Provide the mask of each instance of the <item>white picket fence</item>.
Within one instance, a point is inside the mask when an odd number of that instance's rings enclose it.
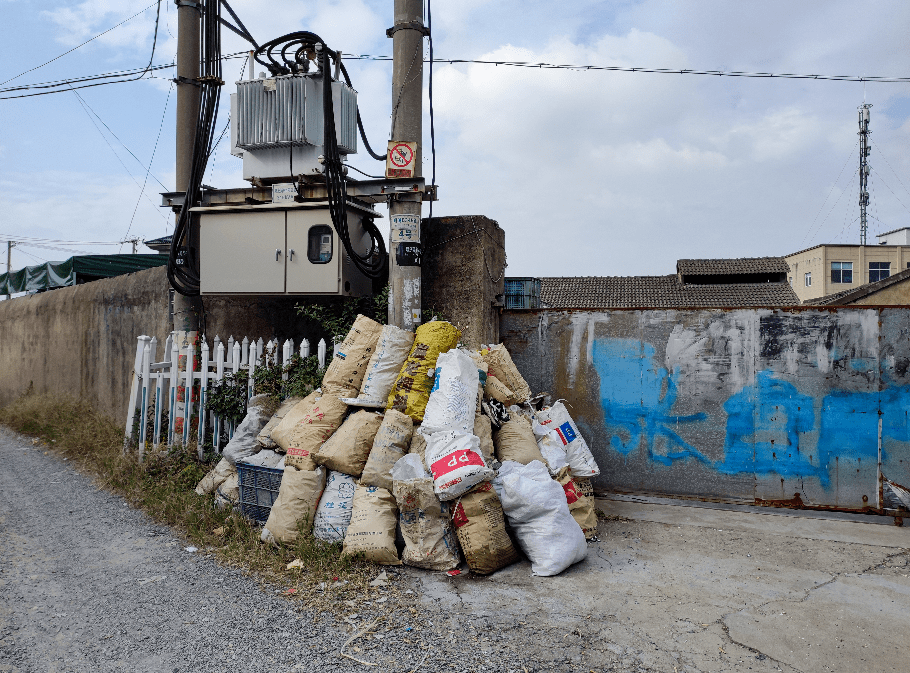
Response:
[[[191,419],[199,418],[196,440],[200,459],[204,451],[204,436],[206,428],[212,428],[213,447],[219,454],[222,427],[230,437],[235,429],[207,409],[207,394],[211,385],[222,380],[226,373],[246,372],[248,399],[254,395],[254,374],[256,367],[264,365],[268,356],[273,363],[278,363],[280,349],[281,365],[286,364],[297,351],[304,358],[310,355],[310,340],[302,339],[296,350],[293,340],[286,340],[279,350],[279,341],[251,340],[245,336],[241,342],[230,337],[225,345],[216,335],[211,350],[203,334],[201,338],[199,370],[195,371],[195,346],[185,341],[181,344],[175,343],[175,331],[166,338],[161,361],[157,361],[158,345],[156,337],[138,336],[124,442],[125,452],[133,440],[134,424],[138,413],[138,452],[141,461],[149,437],[154,450],[161,444],[163,411],[168,409],[166,446],[190,443]],[[320,368],[325,366],[327,344],[322,338],[316,349]],[[185,386],[183,409],[178,412],[177,389]],[[178,414],[183,420],[182,434],[178,437],[175,430]],[[185,356],[186,370],[180,370],[178,363],[181,355]],[[194,400],[194,385],[199,382],[198,396]]]

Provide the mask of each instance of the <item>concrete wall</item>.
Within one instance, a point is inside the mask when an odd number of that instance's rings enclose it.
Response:
[[[422,296],[423,310],[428,313],[434,310],[457,326],[462,330],[462,343],[475,349],[486,343],[499,343],[499,309],[496,305],[498,294],[500,306],[504,287],[504,271],[506,263],[504,232],[495,221],[483,216],[454,216],[423,220],[422,238],[424,250],[422,276],[423,290]]]
[[[811,309],[536,311],[505,311],[501,323],[503,339],[532,389],[564,399],[603,471],[594,484],[599,491],[648,493],[745,502],[766,501],[858,510],[881,507],[881,476],[905,486],[910,480],[910,309],[840,308],[827,310]]]
[[[871,294],[851,302],[851,305],[878,306],[910,305],[910,279],[905,279]]]

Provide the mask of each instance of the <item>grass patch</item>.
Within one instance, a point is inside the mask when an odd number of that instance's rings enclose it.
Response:
[[[86,402],[73,398],[27,393],[14,403],[0,410],[0,423],[22,434],[40,438],[56,453],[66,457],[82,472],[92,477],[100,486],[116,493],[160,523],[170,526],[189,543],[211,553],[221,562],[239,567],[288,589],[288,595],[302,601],[306,607],[338,613],[348,608],[344,601],[398,596],[394,582],[381,589],[368,586],[382,569],[357,557],[341,556],[341,544],[328,544],[314,538],[310,531],[302,531],[296,542],[276,547],[259,542],[260,527],[229,508],[217,509],[212,496],[200,496],[193,490],[215,463],[199,461],[195,446],[177,447],[159,454],[147,453],[145,462],[140,464],[134,455],[123,455],[123,430],[98,413]],[[299,558],[304,567],[287,570],[287,564]]]

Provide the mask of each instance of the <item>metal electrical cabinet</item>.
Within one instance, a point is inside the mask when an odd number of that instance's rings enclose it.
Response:
[[[318,295],[365,296],[372,293],[372,281],[361,273],[350,260],[337,233],[332,225],[329,211],[325,204],[302,203],[277,207],[270,204],[246,206],[193,208],[193,212],[199,214],[200,230],[200,278],[201,294]],[[364,214],[375,216],[375,212],[349,204],[347,215],[352,245],[361,254],[368,252],[369,238],[361,225]]]

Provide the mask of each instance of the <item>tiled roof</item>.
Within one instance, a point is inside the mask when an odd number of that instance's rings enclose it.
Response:
[[[789,266],[783,257],[761,257],[759,258],[706,259],[680,259],[677,263],[677,272],[685,276],[692,275],[730,275],[753,274],[776,274],[789,272]]]
[[[832,305],[847,305],[859,299],[875,293],[885,288],[910,278],[910,267],[885,279],[872,283],[868,283],[855,288],[852,288],[822,297],[804,301],[803,305],[813,306]]]
[[[676,275],[662,276],[607,277],[541,277],[541,306],[555,308],[681,308],[685,307],[790,306],[800,305],[799,298],[787,283],[745,283],[692,285],[678,283]]]

